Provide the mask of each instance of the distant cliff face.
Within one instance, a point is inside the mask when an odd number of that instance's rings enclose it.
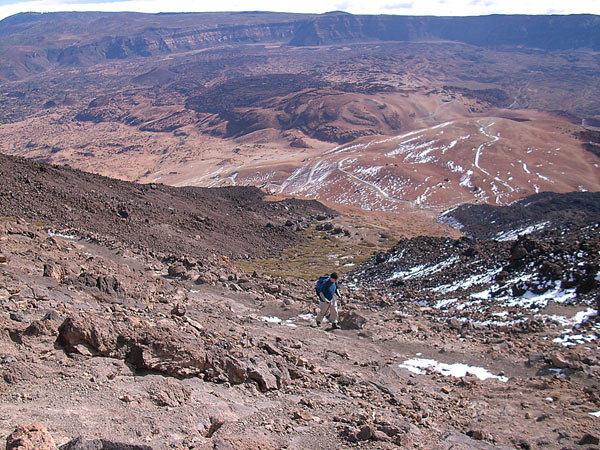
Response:
[[[64,67],[83,67],[106,61],[145,57],[196,50],[220,45],[263,43],[285,43],[291,40],[298,25],[298,19],[295,15],[262,13],[251,14],[229,13],[176,14],[101,13],[23,13],[0,21],[0,80],[18,80],[29,74],[42,72],[53,66]]]
[[[240,13],[150,14],[121,13],[55,13],[43,14],[25,13],[0,20],[0,79],[17,80],[31,73],[42,72],[55,65],[81,67],[108,60],[150,56],[205,48],[210,46],[241,43],[273,43],[297,46],[314,46],[348,42],[371,41],[456,41],[478,46],[518,46],[546,50],[585,49],[600,50],[600,17],[591,15],[551,16],[416,17],[400,16],[359,16],[343,13],[312,15],[265,13],[244,14]]]
[[[398,16],[355,16],[341,13],[317,16],[305,21],[298,28],[289,44],[296,45],[321,45],[340,42],[368,40],[395,41],[409,41],[442,40],[456,41],[478,46],[519,46],[549,50],[559,50],[583,48],[598,50],[600,46],[600,17],[592,15],[548,16],[531,16],[497,15],[474,17],[420,17]]]

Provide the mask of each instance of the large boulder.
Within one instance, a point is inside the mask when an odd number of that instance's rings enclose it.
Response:
[[[85,272],[79,275],[78,280],[79,283],[87,286],[97,288],[101,292],[111,296],[125,296],[125,291],[118,279],[111,275],[96,275]]]
[[[36,424],[32,424],[28,425],[20,425],[7,437],[6,450],[57,450],[57,447],[51,435],[44,426]]]
[[[198,277],[196,278],[195,283],[198,285],[206,284],[213,285],[218,281],[218,277],[214,274],[210,272],[202,272],[204,273],[200,273]]]
[[[176,263],[171,265],[168,269],[168,275],[174,277],[181,278],[185,278],[187,274],[187,270],[183,263],[179,262]]]
[[[100,275],[97,279],[96,286],[100,291],[111,296],[124,296],[125,292],[118,279],[113,276],[108,276]]]
[[[69,317],[63,322],[59,328],[59,334],[57,340],[59,344],[65,347],[70,351],[75,351],[82,353],[81,348],[85,348],[93,353],[105,356],[116,356],[118,334],[112,322],[88,315],[82,314]]]
[[[248,377],[253,380],[257,383],[260,390],[264,392],[270,390],[274,390],[278,388],[277,378],[276,377],[265,363],[261,361],[254,365],[248,368]]]
[[[64,279],[66,275],[66,271],[63,266],[57,264],[45,263],[43,270],[43,277],[49,277],[53,279],[58,283],[61,283]]]
[[[358,330],[363,328],[367,321],[366,318],[353,311],[350,311],[343,315],[339,323],[340,327],[343,329],[347,329]]]
[[[225,369],[226,373],[228,379],[231,384],[240,384],[246,381],[247,377],[247,368],[246,364],[235,358],[231,357],[226,359],[225,365]]]
[[[69,351],[75,351],[80,353],[104,356],[126,360],[137,369],[152,370],[158,371],[169,375],[181,377],[198,376],[207,368],[207,360],[203,343],[195,336],[179,330],[175,325],[171,326],[164,325],[154,326],[144,322],[117,322],[111,321],[86,314],[79,314],[67,318],[60,327],[57,342]]]

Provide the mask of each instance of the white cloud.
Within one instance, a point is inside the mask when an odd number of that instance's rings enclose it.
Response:
[[[262,10],[307,13],[320,13],[336,10],[343,10],[356,14],[440,15],[447,16],[480,15],[500,13],[505,14],[568,14],[579,13],[600,14],[600,1],[596,0],[534,0],[526,2],[522,0],[422,0],[416,1],[372,0],[368,3],[361,0],[305,0],[301,2],[287,2],[283,4],[278,0],[222,0],[218,2],[201,2],[190,0],[125,0],[104,2],[96,0],[36,0],[10,3],[0,0],[0,19],[19,12],[32,11],[42,12],[61,11],[134,11],[154,13],[159,12],[235,11]]]

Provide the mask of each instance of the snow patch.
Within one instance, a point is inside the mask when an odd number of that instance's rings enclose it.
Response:
[[[450,364],[442,363],[432,359],[413,358],[405,361],[399,365],[400,368],[404,368],[416,374],[422,374],[426,373],[427,369],[440,373],[445,376],[451,376],[461,378],[470,374],[475,376],[481,380],[492,379],[496,379],[503,382],[507,382],[508,378],[504,376],[498,376],[493,374],[486,369],[481,367],[471,366],[465,364],[459,363]]]
[[[586,322],[592,317],[596,316],[598,313],[598,311],[592,308],[588,308],[588,309],[584,311],[580,311],[573,316],[572,321],[573,325],[576,326],[580,325]]]
[[[501,241],[512,241],[518,239],[519,236],[530,234],[534,232],[542,231],[546,226],[550,224],[550,221],[546,221],[537,224],[528,226],[520,229],[505,231],[497,233],[493,238],[494,240]]]
[[[408,280],[414,278],[418,278],[427,276],[441,271],[445,268],[459,261],[459,258],[455,256],[436,264],[431,266],[421,265],[415,266],[405,271],[400,271],[396,272],[387,279],[390,280],[394,280],[399,278],[404,280]]]
[[[438,286],[432,289],[430,291],[441,293],[448,293],[453,292],[460,289],[467,289],[475,285],[482,284],[490,283],[494,279],[496,275],[502,271],[502,267],[498,268],[489,270],[491,271],[478,274],[471,275],[471,276],[457,282]]]
[[[463,187],[472,188],[473,186],[471,181],[472,175],[475,173],[471,170],[467,170],[467,172],[460,177],[459,185]]]
[[[52,237],[58,237],[71,240],[76,240],[78,236],[51,232],[52,231],[48,231],[48,235]]]
[[[530,291],[528,291],[520,297],[509,297],[505,299],[504,306],[519,306],[529,308],[537,307],[538,308],[543,308],[551,301],[558,303],[564,303],[575,299],[577,294],[575,289],[560,289],[561,282],[557,280],[554,285],[554,287],[541,294],[536,294]]]
[[[590,333],[585,335],[580,333],[574,334],[575,330],[579,329],[583,323],[587,322],[589,319],[598,315],[598,311],[592,308],[588,308],[587,310],[580,311],[577,313],[570,319],[563,318],[563,320],[559,320],[559,323],[564,326],[572,326],[572,328],[565,329],[562,333],[563,335],[554,339],[553,342],[565,346],[574,346],[578,344],[584,344],[598,339],[598,335],[594,333]],[[592,329],[599,333],[600,333],[600,325],[596,324]]]
[[[536,177],[537,176],[541,179],[545,181],[547,181],[553,183],[553,181],[547,177],[544,176],[539,173],[536,173]]]
[[[460,165],[451,160],[448,160],[446,164],[451,171],[457,173],[463,173],[465,169]]]
[[[354,173],[357,174],[362,174],[372,176],[376,176],[378,173],[383,167],[381,166],[373,166],[371,167],[359,167],[354,169]]]
[[[278,324],[282,322],[282,319],[278,318],[280,317],[270,316],[260,316],[259,319],[263,320],[269,323],[274,323]]]
[[[560,344],[566,347],[569,346],[574,346],[578,344],[583,344],[591,342],[598,339],[598,336],[594,334],[586,335],[578,334],[573,335],[567,335],[553,339],[553,342]]]
[[[309,321],[314,319],[316,317],[314,314],[310,313],[305,313],[297,316],[300,319]]]

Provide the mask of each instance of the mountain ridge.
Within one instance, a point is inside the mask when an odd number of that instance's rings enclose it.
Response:
[[[592,15],[538,16],[516,15],[499,15],[464,17],[399,16],[388,15],[370,16],[333,13],[321,15],[276,13],[267,14],[193,13],[175,16],[137,13],[66,12],[62,13],[20,13],[0,21],[0,34],[6,42],[0,48],[8,49],[12,45],[23,45],[12,58],[13,64],[26,66],[22,71],[4,68],[4,78],[15,80],[23,77],[25,73],[39,71],[49,64],[71,67],[92,64],[107,60],[166,54],[203,48],[209,45],[221,45],[229,43],[276,43],[294,46],[313,46],[365,41],[417,42],[427,40],[449,40],[479,46],[521,46],[546,50],[585,49],[600,50],[600,17]]]

